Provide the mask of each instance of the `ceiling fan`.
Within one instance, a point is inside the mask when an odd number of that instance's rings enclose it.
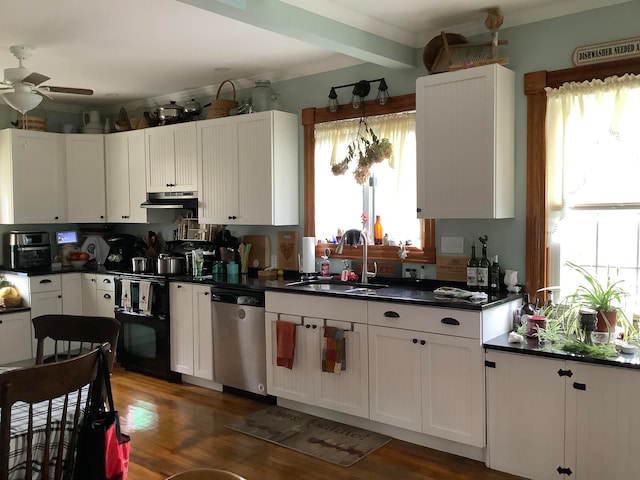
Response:
[[[39,105],[43,96],[53,100],[49,93],[66,93],[84,95],[93,95],[93,90],[88,89],[48,86],[40,85],[51,78],[47,76],[36,72],[33,72],[23,66],[23,61],[31,56],[32,52],[32,48],[28,46],[17,45],[10,47],[10,51],[19,60],[19,66],[15,68],[8,68],[4,69],[4,79],[0,84],[0,90],[12,89],[14,91],[2,93],[2,95],[6,103],[13,108],[23,114]]]

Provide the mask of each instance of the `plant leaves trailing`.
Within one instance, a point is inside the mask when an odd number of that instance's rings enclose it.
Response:
[[[372,128],[368,125],[365,119],[361,118],[356,138],[347,146],[347,153],[345,157],[342,161],[331,166],[332,173],[336,176],[345,174],[348,169],[350,162],[357,159],[357,165],[353,173],[355,179],[358,184],[362,185],[369,179],[371,166],[376,163],[379,163],[393,155],[393,148],[390,142],[387,138],[380,139],[374,132]]]

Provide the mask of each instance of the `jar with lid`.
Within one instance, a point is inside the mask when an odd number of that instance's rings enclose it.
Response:
[[[255,86],[252,92],[252,104],[254,112],[259,112],[266,111],[271,109],[271,101],[272,97],[275,93],[272,88],[269,80],[258,80],[255,82]]]

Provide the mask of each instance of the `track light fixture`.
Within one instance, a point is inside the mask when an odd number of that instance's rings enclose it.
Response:
[[[376,99],[380,105],[384,105],[390,100],[387,83],[383,77],[379,79],[371,80],[361,80],[355,83],[354,83],[331,87],[330,92],[328,96],[329,100],[327,105],[327,109],[332,112],[336,112],[339,106],[336,89],[348,87],[353,87],[352,93],[351,104],[355,110],[360,107],[366,96],[370,93],[371,87],[371,83],[379,82],[378,93]]]

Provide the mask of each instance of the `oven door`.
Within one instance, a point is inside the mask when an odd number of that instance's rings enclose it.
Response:
[[[137,372],[172,381],[180,381],[181,376],[170,370],[170,334],[168,317],[154,317],[125,311],[117,307],[114,314],[121,324],[116,357],[118,363],[128,370]]]

